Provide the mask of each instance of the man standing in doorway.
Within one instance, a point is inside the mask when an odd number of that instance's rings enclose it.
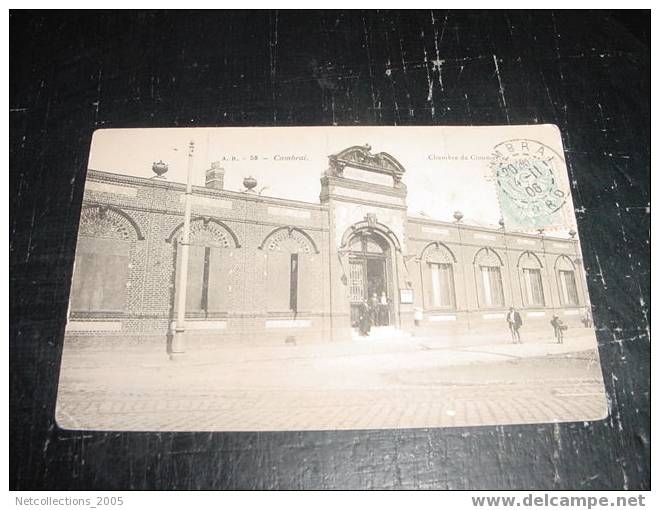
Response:
[[[519,330],[522,325],[522,320],[520,315],[518,311],[513,308],[515,307],[510,307],[509,311],[506,318],[512,337],[513,343],[522,343],[520,336]]]
[[[380,309],[379,305],[379,301],[376,293],[374,292],[369,300],[368,304],[371,316],[371,324],[376,327],[381,326],[380,322],[379,309]]]
[[[366,298],[360,306],[360,312],[358,326],[359,334],[362,336],[368,336],[370,332],[371,326],[371,313],[368,302]]]

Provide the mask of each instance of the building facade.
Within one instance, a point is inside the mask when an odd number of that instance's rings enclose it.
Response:
[[[224,169],[215,164],[206,174],[206,187],[193,187],[191,230],[186,298],[186,325],[193,345],[253,344],[351,340],[360,305],[366,300],[376,310],[375,324],[409,334],[459,339],[472,333],[506,332],[506,312],[511,305],[520,310],[526,330],[546,329],[554,312],[568,324],[577,324],[590,305],[577,240],[513,233],[463,224],[458,213],[455,223],[408,217],[404,167],[388,153],[372,154],[370,146],[354,146],[329,157],[329,166],[321,178],[320,201],[316,204],[262,196],[252,191],[256,182],[246,179],[246,192],[223,190]],[[177,289],[186,185],[159,178],[143,178],[89,170],[85,188],[71,293],[67,338],[85,342],[127,343],[162,342],[171,331],[176,312]]]

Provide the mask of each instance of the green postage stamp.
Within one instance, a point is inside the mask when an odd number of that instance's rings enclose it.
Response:
[[[507,227],[514,230],[527,230],[567,226],[566,209],[568,193],[562,178],[565,174],[565,163],[561,155],[545,144],[529,139],[514,139],[498,143],[493,150],[493,159],[491,165],[495,177],[497,193],[504,222]]]

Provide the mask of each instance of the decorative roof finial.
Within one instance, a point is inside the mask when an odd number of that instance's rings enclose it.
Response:
[[[243,184],[245,188],[245,192],[252,193],[256,192],[254,190],[258,183],[257,180],[253,177],[252,176],[248,176],[243,179]]]
[[[458,210],[456,210],[453,215],[454,218],[456,222],[460,222],[463,218],[464,216],[462,212]]]
[[[168,171],[168,165],[161,160],[157,161],[159,162],[154,162],[152,166],[152,171],[157,175],[152,178],[164,179],[166,178],[162,176]]]

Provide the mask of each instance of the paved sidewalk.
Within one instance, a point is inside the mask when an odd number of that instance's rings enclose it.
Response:
[[[593,420],[603,418],[608,412],[593,334],[570,337],[561,346],[546,339],[516,345],[508,343],[449,348],[438,338],[390,339],[382,342],[367,338],[351,343],[223,349],[201,355],[192,352],[183,362],[169,362],[164,355],[144,357],[115,353],[115,360],[95,353],[77,354],[65,351],[57,412],[58,423],[65,428],[88,428],[112,430],[300,430],[430,427]]]
[[[400,354],[441,350],[446,352],[442,363],[446,365],[479,362],[500,361],[507,358],[522,358],[564,354],[592,350],[596,347],[596,339],[592,330],[576,328],[563,344],[557,344],[552,337],[539,337],[530,339],[521,344],[512,344],[509,335],[494,335],[484,341],[484,335],[464,335],[457,337],[425,336],[377,339],[370,337],[358,337],[353,340],[340,342],[291,345],[280,344],[269,346],[242,346],[232,345],[210,349],[189,348],[184,357],[174,362],[190,365],[233,363],[251,361],[354,357],[395,356]],[[78,366],[133,366],[137,367],[164,366],[173,363],[167,355],[164,344],[161,348],[151,345],[145,350],[122,350],[98,352],[92,351],[77,351],[65,348],[64,356]]]

